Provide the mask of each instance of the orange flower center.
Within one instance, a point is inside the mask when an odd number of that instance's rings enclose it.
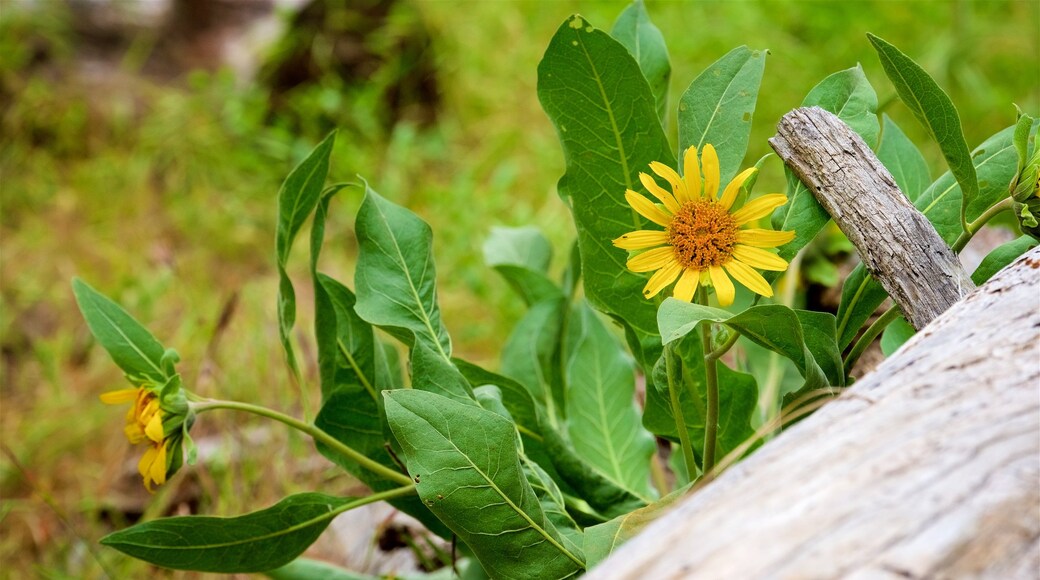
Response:
[[[709,267],[721,265],[730,260],[738,229],[738,225],[730,214],[713,200],[698,200],[685,203],[674,216],[668,228],[669,242],[679,263],[685,268],[703,272]]]

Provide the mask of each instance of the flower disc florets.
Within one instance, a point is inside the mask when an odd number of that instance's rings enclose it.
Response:
[[[736,233],[739,228],[732,216],[714,201],[706,200],[685,202],[674,216],[668,228],[669,242],[679,263],[685,268],[701,271],[714,266],[720,266],[731,258],[733,248],[736,242]]]

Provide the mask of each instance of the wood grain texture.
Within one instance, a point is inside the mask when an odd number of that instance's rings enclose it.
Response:
[[[806,185],[857,249],[864,265],[901,308],[906,319],[919,330],[975,287],[957,257],[945,243],[925,216],[917,210],[899,189],[892,176],[862,139],[836,116],[817,107],[794,109],[782,118],[770,143],[778,154]]]
[[[756,453],[686,499],[591,572],[588,578],[697,578],[716,579],[783,578],[1036,578],[1040,565],[1040,248],[1035,248],[928,325],[882,365],[833,402],[762,447]]]

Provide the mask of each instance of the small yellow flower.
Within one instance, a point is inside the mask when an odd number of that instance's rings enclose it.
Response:
[[[133,403],[126,416],[126,424],[124,431],[131,444],[147,443],[149,447],[142,456],[138,468],[147,489],[152,492],[152,484],[161,485],[166,482],[167,470],[167,446],[170,440],[165,437],[163,419],[164,414],[159,399],[152,390],[141,387],[114,391],[102,394],[100,398],[106,404],[118,404]]]
[[[616,247],[628,250],[647,250],[628,259],[627,268],[638,273],[655,271],[644,288],[644,296],[650,299],[675,281],[673,297],[691,302],[699,284],[714,287],[720,304],[725,307],[733,303],[735,292],[730,276],[757,294],[768,297],[773,295],[772,288],[756,270],[784,271],[789,264],[777,255],[761,248],[773,248],[790,242],[796,234],[792,231],[777,231],[742,227],[769,214],[788,200],[784,194],[768,194],[752,200],[736,211],[730,210],[743,185],[756,169],[750,168],[737,175],[719,194],[720,176],[718,157],[712,145],[706,143],[699,161],[697,149],[693,146],[686,150],[684,159],[685,177],[681,177],[674,169],[658,162],[650,163],[651,170],[671,185],[671,193],[664,189],[649,174],[641,173],[640,180],[647,191],[659,201],[660,206],[633,190],[626,191],[625,198],[637,213],[666,229],[633,231],[612,241]]]

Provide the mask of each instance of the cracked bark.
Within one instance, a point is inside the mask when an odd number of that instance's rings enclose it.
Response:
[[[588,574],[588,578],[1035,578],[1040,565],[1040,338],[1040,251],[1037,247],[927,325],[898,352],[836,400],[787,431],[689,497]]]
[[[817,107],[794,109],[781,119],[775,137],[769,141],[776,152],[806,185],[857,249],[864,265],[900,307],[908,322],[918,330],[974,289],[974,285],[955,254],[944,242],[925,216],[917,210],[899,189],[891,175],[861,138],[836,116]]]

